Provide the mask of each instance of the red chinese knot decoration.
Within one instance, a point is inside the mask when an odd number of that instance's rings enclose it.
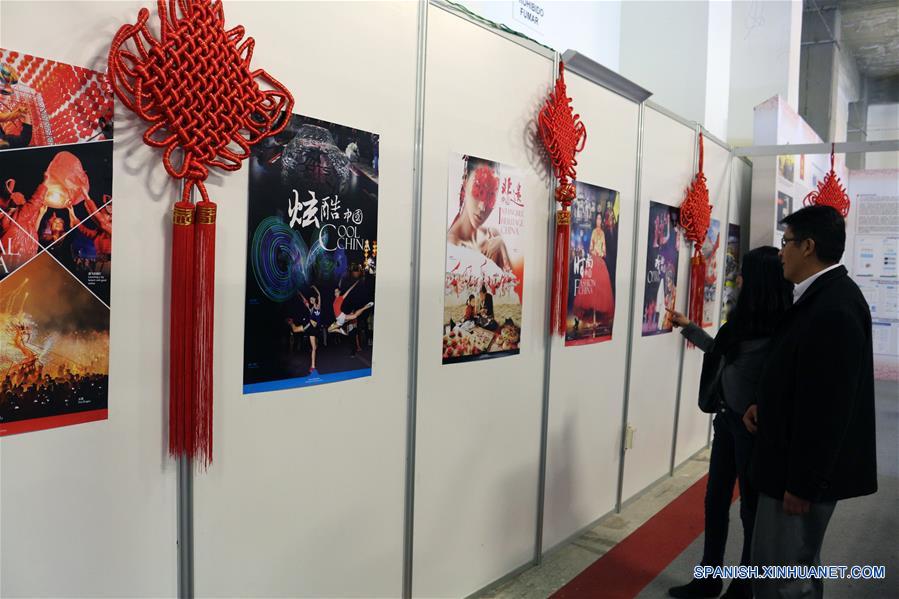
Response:
[[[804,199],[803,203],[805,206],[820,205],[830,206],[839,212],[844,218],[848,216],[850,209],[850,199],[847,193],[835,171],[835,144],[832,144],[831,159],[831,168],[823,180],[818,183],[817,189],[809,193]]]
[[[686,196],[680,207],[680,224],[684,230],[686,238],[693,242],[694,251],[691,260],[691,269],[688,299],[688,316],[692,321],[702,325],[703,311],[703,306],[706,266],[702,253],[702,248],[710,223],[712,207],[709,202],[709,194],[703,169],[704,155],[704,145],[702,133],[699,134],[699,150],[698,171],[686,192]]]
[[[570,217],[569,206],[576,195],[575,180],[577,163],[576,154],[584,149],[587,135],[585,125],[573,110],[564,79],[564,63],[560,62],[558,75],[554,88],[539,114],[539,134],[552,163],[554,173],[559,182],[554,195],[560,207],[556,214],[556,228],[550,323],[552,332],[564,335],[566,323],[568,264]]]
[[[157,0],[160,36],[156,40],[147,26],[149,10],[140,9],[136,25],[123,25],[113,39],[108,59],[109,83],[124,105],[150,124],[143,137],[145,144],[163,150],[163,165],[170,176],[184,181],[182,194],[173,211],[172,281],[170,347],[169,449],[171,455],[202,459],[207,466],[212,460],[213,318],[216,204],[210,201],[204,182],[212,166],[235,172],[250,155],[250,146],[283,130],[293,106],[293,98],[284,86],[261,69],[249,69],[255,41],[246,37],[242,25],[226,30],[222,0]],[[199,190],[200,202],[192,203],[193,189]],[[180,164],[172,159],[180,149]]]

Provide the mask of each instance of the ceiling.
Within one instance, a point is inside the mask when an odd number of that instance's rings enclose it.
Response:
[[[855,57],[858,68],[862,75],[873,78],[893,77],[899,75],[899,0],[805,0],[804,5],[805,11],[804,18],[821,18],[816,14],[817,10],[826,11],[836,8],[840,10],[841,23],[840,40],[841,47]]]

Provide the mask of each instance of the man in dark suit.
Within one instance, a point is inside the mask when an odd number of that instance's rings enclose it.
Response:
[[[753,539],[753,563],[758,566],[811,566],[820,564],[820,550],[828,522],[838,500],[871,494],[877,490],[872,332],[870,310],[861,292],[839,263],[845,247],[845,220],[831,207],[813,206],[799,210],[780,221],[786,225],[781,252],[785,278],[794,283],[794,302],[776,333],[757,389],[757,404],[748,409],[743,419],[749,431],[758,433],[751,478],[760,493]],[[754,589],[756,598],[821,597],[824,593],[821,579],[756,579]]]

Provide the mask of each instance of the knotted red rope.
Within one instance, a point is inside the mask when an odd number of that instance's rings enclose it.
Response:
[[[688,316],[693,322],[702,325],[703,309],[703,302],[706,266],[702,252],[702,248],[710,223],[712,207],[709,202],[709,194],[703,169],[704,157],[704,144],[702,132],[699,136],[699,150],[698,171],[686,192],[686,196],[680,207],[680,224],[684,230],[686,238],[693,242],[694,251],[691,260],[691,270],[689,288]]]
[[[204,182],[212,165],[227,171],[237,171],[255,143],[284,129],[294,101],[284,86],[261,69],[249,69],[255,43],[252,38],[243,39],[245,31],[241,25],[226,31],[222,0],[157,0],[161,36],[156,40],[146,25],[150,15],[147,9],[139,10],[137,24],[120,27],[110,47],[108,63],[110,85],[124,105],[150,124],[142,139],[150,146],[163,149],[163,165],[171,177],[185,181],[180,199],[174,206],[173,219],[170,374],[169,452],[173,455],[201,458],[207,466],[212,460],[213,319],[216,205],[210,201]],[[194,187],[199,191],[200,200],[195,206],[191,200]],[[181,150],[180,165],[172,161],[176,150]],[[125,48],[129,41],[137,52]],[[272,88],[261,90],[260,82]]]
[[[555,200],[561,205],[556,214],[556,228],[550,323],[552,332],[564,335],[566,325],[570,215],[569,206],[576,195],[575,180],[577,163],[576,154],[584,149],[586,138],[586,129],[578,113],[574,115],[564,78],[564,64],[559,62],[559,73],[554,88],[539,114],[539,133],[544,146],[551,160],[558,183],[555,193]]]
[[[844,218],[848,216],[851,202],[847,193],[835,171],[835,144],[832,144],[831,159],[831,168],[823,180],[818,183],[817,189],[809,193],[804,199],[803,203],[805,206],[818,205],[822,205],[829,206],[837,210]]]

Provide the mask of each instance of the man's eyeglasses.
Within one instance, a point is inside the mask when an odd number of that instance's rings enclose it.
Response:
[[[786,247],[787,243],[792,242],[799,242],[803,241],[803,239],[795,237],[789,238],[785,237],[782,237],[781,242],[781,248],[782,248]]]

